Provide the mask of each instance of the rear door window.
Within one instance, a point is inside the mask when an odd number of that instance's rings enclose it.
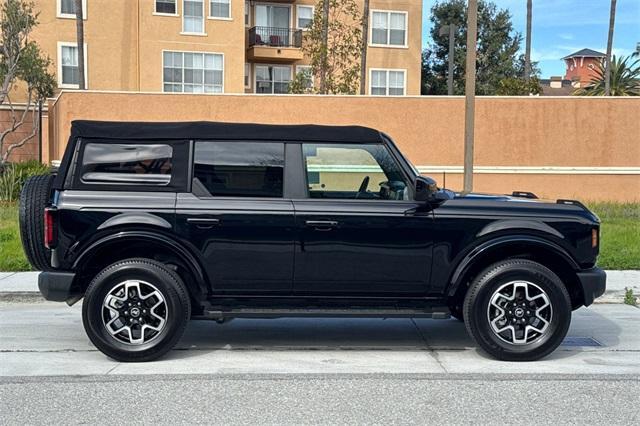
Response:
[[[198,141],[195,145],[193,187],[194,193],[201,197],[214,197],[218,196],[237,197],[259,197],[278,198],[283,196],[285,159],[284,154],[284,144],[275,142],[222,142]]]

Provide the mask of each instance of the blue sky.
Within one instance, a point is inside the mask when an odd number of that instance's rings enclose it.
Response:
[[[589,48],[604,52],[606,48],[610,4],[610,0],[533,0],[532,53],[532,59],[539,62],[543,77],[547,78],[553,75],[564,75],[565,67],[560,58],[583,48]],[[640,41],[640,0],[618,0],[617,5],[613,49],[613,53],[619,55],[628,55],[635,50],[636,43]],[[510,11],[515,29],[524,35],[526,24],[526,0],[492,0],[500,8],[505,8]],[[430,28],[430,9],[437,0],[423,0],[423,46],[430,44],[429,32]]]

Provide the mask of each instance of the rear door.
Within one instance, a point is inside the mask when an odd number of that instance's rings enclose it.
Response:
[[[307,186],[304,197],[294,200],[299,239],[295,255],[294,291],[298,294],[325,294],[369,296],[392,296],[425,295],[428,289],[431,263],[433,219],[431,213],[424,203],[414,201],[411,181],[386,145],[382,144],[302,144],[302,155]]]
[[[223,141],[195,141],[194,146],[191,192],[178,195],[176,220],[179,231],[186,243],[191,245],[201,255],[214,292],[220,294],[291,293],[293,272],[294,222],[293,203],[285,197],[284,188],[285,160],[285,144],[281,142]]]

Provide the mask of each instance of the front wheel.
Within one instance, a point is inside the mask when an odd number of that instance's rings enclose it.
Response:
[[[489,267],[477,276],[466,295],[463,309],[465,322],[468,331],[482,349],[498,359],[512,361],[530,361],[539,359],[549,354],[559,346],[567,333],[571,318],[571,303],[567,290],[556,274],[541,264],[523,259],[514,259],[499,262]]]
[[[191,308],[188,293],[180,277],[173,271],[161,263],[148,259],[139,258],[120,261],[106,268],[95,277],[86,291],[82,312],[84,328],[92,343],[104,354],[118,361],[149,361],[160,357],[172,348],[181,337],[191,314]]]

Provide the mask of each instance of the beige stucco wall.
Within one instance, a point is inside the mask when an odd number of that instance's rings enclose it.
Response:
[[[585,200],[640,200],[640,99],[627,98],[531,97],[485,97],[477,99],[475,166],[516,167],[515,173],[476,173],[476,190],[492,192],[532,191],[545,198],[576,197]],[[174,121],[207,120],[234,122],[340,124],[357,124],[376,128],[392,136],[401,149],[416,166],[461,166],[463,161],[464,101],[463,97],[406,97],[402,98],[329,96],[193,95],[65,92],[49,106],[51,132],[50,159],[59,159],[64,151],[71,120],[83,119],[139,121]],[[520,167],[587,167],[579,174],[558,174],[554,169],[537,174],[523,173]],[[447,173],[447,187],[461,189],[461,174]],[[627,167],[630,171],[614,174],[610,167]],[[432,174],[442,182],[442,173]]]

